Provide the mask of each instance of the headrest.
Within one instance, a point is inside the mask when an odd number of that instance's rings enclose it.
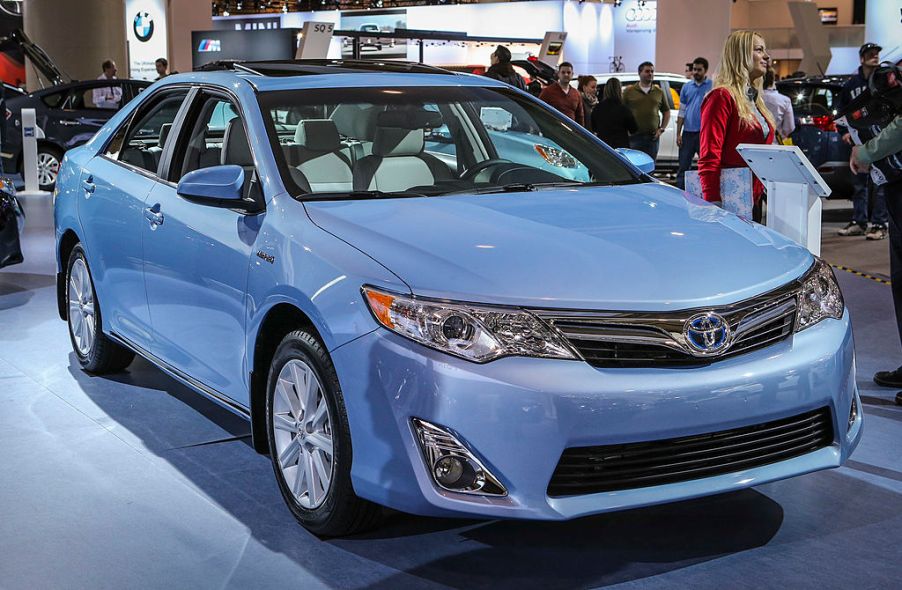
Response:
[[[386,127],[378,126],[372,151],[373,155],[384,157],[393,156],[411,156],[418,155],[424,150],[424,132],[422,128],[409,129],[399,128],[395,126]]]
[[[341,146],[341,140],[336,126],[333,121],[326,119],[311,119],[302,121],[298,124],[295,136],[295,142],[309,150],[314,151],[329,152],[338,150]]]
[[[158,147],[162,148],[164,146],[169,133],[171,131],[172,123],[165,123],[161,125],[159,133]]]
[[[405,129],[413,129],[436,128],[442,126],[442,115],[438,112],[421,109],[404,109],[400,110],[394,110],[384,111],[378,114],[377,119],[377,127],[391,127]]]
[[[236,117],[228,122],[224,136],[221,157],[221,164],[225,165],[254,166],[253,158],[245,129],[240,118]]]
[[[349,137],[365,141],[373,141],[375,135],[376,115],[380,108],[366,104],[346,103],[337,105],[330,118],[335,124],[340,134]]]

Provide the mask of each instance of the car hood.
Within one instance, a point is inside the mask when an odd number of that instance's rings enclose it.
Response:
[[[658,183],[612,187],[592,187],[499,194],[304,203],[312,222],[367,254],[397,274],[416,295],[465,301],[547,308],[650,311],[684,309],[733,303],[778,287],[802,275],[814,261],[809,251],[772,231],[735,216],[676,189]]]

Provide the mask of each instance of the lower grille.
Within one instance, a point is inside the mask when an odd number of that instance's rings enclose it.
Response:
[[[615,445],[569,448],[564,451],[548,486],[548,496],[555,497],[595,493],[654,486],[703,478],[770,464],[800,456],[828,446],[834,441],[830,410],[825,407],[818,410],[771,422],[725,431],[657,441]]]

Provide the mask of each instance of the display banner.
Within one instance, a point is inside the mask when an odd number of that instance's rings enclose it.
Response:
[[[567,36],[567,32],[558,32],[548,31],[545,34],[538,58],[541,61],[551,66],[556,68],[563,59],[563,49]]]
[[[902,6],[898,0],[868,0],[865,6],[865,41],[878,44],[883,47],[881,54],[881,59],[895,63],[902,61]]]
[[[147,80],[156,80],[158,76],[155,66],[155,60],[161,57],[168,59],[167,10],[167,0],[125,0],[125,14],[129,61],[129,69],[127,76],[134,79]]]
[[[271,30],[236,30],[192,31],[192,64],[195,69],[210,62],[229,59],[253,61],[270,60],[289,60],[296,56],[298,29],[275,29]]]
[[[277,29],[281,28],[281,17],[264,17],[260,18],[213,18],[213,27],[218,30],[260,30]]]
[[[624,0],[621,5],[614,8],[614,51],[622,62],[623,71],[633,73],[637,72],[638,65],[645,61],[654,61],[656,52],[657,2],[648,1],[641,4],[636,0]]]
[[[325,59],[328,54],[335,26],[332,22],[319,22],[307,21],[304,25],[301,33],[296,56],[299,59]]]
[[[340,26],[341,30],[378,33],[392,33],[399,29],[407,29],[407,9],[388,9],[384,10],[350,11],[341,13]],[[361,58],[365,59],[402,58],[408,58],[406,39],[392,39],[373,37],[361,37],[360,42]],[[353,54],[353,41],[349,38],[344,38],[342,48],[342,58],[350,58]]]

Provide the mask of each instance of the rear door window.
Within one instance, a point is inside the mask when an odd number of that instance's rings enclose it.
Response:
[[[163,151],[171,137],[170,131],[184,100],[188,93],[188,89],[179,89],[164,94],[151,102],[146,109],[139,110],[129,124],[123,126],[114,136],[107,148],[105,155],[154,174],[157,173]]]

